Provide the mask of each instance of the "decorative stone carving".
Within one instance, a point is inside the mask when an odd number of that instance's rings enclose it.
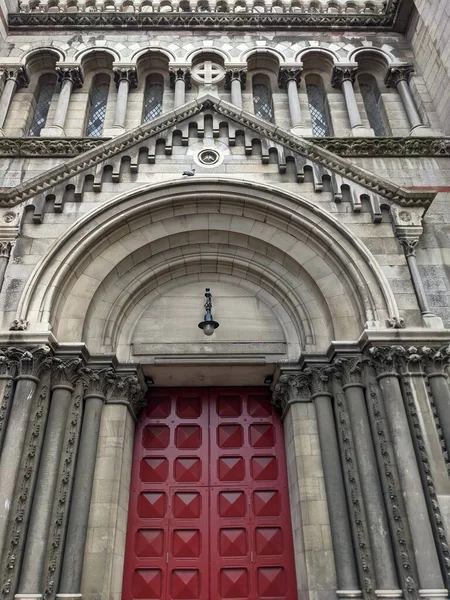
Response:
[[[318,394],[331,394],[332,376],[335,371],[336,370],[332,367],[328,365],[321,367],[307,367],[303,372],[309,379],[311,392],[313,395]]]
[[[22,319],[14,319],[10,327],[11,332],[12,331],[23,331],[27,330],[30,324],[28,320]]]
[[[403,317],[398,317],[394,316],[387,319],[386,322],[388,328],[399,329],[401,329],[405,328],[405,321]]]
[[[230,69],[226,71],[225,80],[225,89],[231,89],[231,81],[238,81],[241,85],[241,89],[245,90],[247,79],[247,71],[244,69]]]
[[[332,86],[340,88],[344,81],[349,81],[353,84],[355,82],[357,71],[357,67],[344,66],[342,67],[335,65],[333,69],[331,80]]]
[[[444,138],[360,138],[357,137],[353,138],[314,138],[314,143],[318,146],[325,148],[341,156],[353,157],[354,156],[404,157],[439,156],[450,156],[450,138]]]
[[[135,67],[125,67],[127,68],[114,67],[113,71],[114,73],[114,78],[117,88],[121,81],[127,81],[130,88],[136,88],[138,84],[137,75],[137,71]]]
[[[418,244],[419,240],[418,238],[414,239],[406,239],[402,238],[404,239],[399,239],[399,243],[402,247],[405,253],[405,257],[415,256],[417,244]]]
[[[300,85],[302,69],[288,68],[282,68],[279,73],[278,80],[278,84],[280,88],[285,88],[289,81],[294,81],[297,87]]]
[[[108,392],[116,383],[117,377],[118,377],[112,368],[106,368],[97,370],[87,367],[82,367],[79,372],[83,382],[85,391],[85,397],[90,395],[104,398],[105,400]]]
[[[24,68],[22,67],[0,67],[0,70],[4,72],[4,74],[6,81],[12,80],[16,83],[18,87],[28,87],[29,82],[29,78]]]
[[[373,347],[368,350],[368,360],[370,364],[376,371],[377,375],[392,374],[396,375],[400,364],[399,359],[404,356],[405,350],[403,346],[392,345],[394,346],[377,347]]]
[[[272,398],[272,403],[282,414],[290,404],[297,402],[311,402],[311,394],[309,386],[309,377],[303,373],[283,373],[276,384]]]
[[[30,351],[29,350],[17,349],[16,351],[18,359],[18,375],[21,377],[34,378],[38,378],[52,367],[53,361],[51,354],[51,349],[47,346],[43,346]]]
[[[414,67],[411,65],[398,65],[390,68],[387,73],[385,79],[385,85],[388,87],[396,87],[400,81],[406,81],[408,84],[411,76],[414,72]]]
[[[177,80],[181,80],[185,82],[186,89],[191,89],[191,74],[189,68],[179,68],[175,69],[170,69],[170,83],[171,87],[174,87]]]
[[[52,388],[53,390],[58,387],[63,387],[72,389],[75,383],[83,363],[81,359],[75,358],[77,359],[62,360],[57,357],[53,358],[52,371]]]
[[[83,74],[80,67],[72,67],[68,68],[62,67],[54,67],[57,74],[59,83],[62,84],[62,82],[68,80],[72,82],[74,88],[81,88],[83,84],[84,80]]]
[[[77,138],[73,139],[69,138],[60,139],[30,138],[16,138],[12,139],[4,138],[0,138],[0,156],[39,157],[75,157],[80,155],[101,145],[105,142],[105,138]]]
[[[424,346],[418,349],[418,353],[421,359],[427,373],[438,372],[445,373],[445,369],[450,363],[450,345],[438,348],[434,347],[435,348]]]
[[[336,369],[342,380],[343,385],[362,385],[362,376],[363,364],[362,357],[338,357],[333,361],[333,365]]]
[[[12,241],[1,241],[0,244],[0,258],[4,258],[8,259],[10,256],[11,250],[13,246],[14,245]]]

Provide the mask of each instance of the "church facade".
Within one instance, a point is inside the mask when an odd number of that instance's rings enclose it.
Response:
[[[0,0],[0,600],[226,600],[445,599],[450,590],[450,386],[450,145],[449,8],[446,1],[402,0],[29,0]]]

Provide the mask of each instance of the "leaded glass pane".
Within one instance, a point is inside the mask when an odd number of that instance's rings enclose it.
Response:
[[[370,126],[373,129],[376,136],[385,136],[386,133],[376,95],[373,86],[368,84],[360,83],[360,88]]]
[[[255,84],[253,87],[253,95],[254,111],[256,116],[263,119],[267,121],[273,122],[273,113],[272,100],[271,95],[267,86],[262,84]]]
[[[306,84],[307,92],[312,124],[313,135],[316,137],[324,137],[330,135],[328,120],[326,115],[325,100],[324,94],[322,90],[319,86],[312,84]]]
[[[163,85],[159,83],[152,83],[146,86],[144,98],[143,117],[143,123],[146,123],[156,118],[162,114]]]
[[[41,130],[45,126],[49,109],[55,88],[55,84],[52,82],[42,84],[39,94],[32,122],[29,131],[29,137],[35,137],[40,136]]]
[[[103,132],[104,120],[105,120],[106,110],[109,88],[109,84],[103,83],[104,84],[95,85],[91,95],[91,103],[87,128],[87,136],[92,137],[101,136]]]

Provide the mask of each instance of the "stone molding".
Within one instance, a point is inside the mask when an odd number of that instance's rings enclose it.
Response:
[[[80,67],[64,67],[56,66],[55,69],[58,79],[58,83],[62,84],[61,83],[66,80],[71,81],[75,89],[76,88],[81,88],[83,84],[84,80],[82,71]]]
[[[5,191],[0,191],[0,206],[9,207],[42,193],[65,181],[153,136],[158,135],[185,120],[193,117],[206,110],[212,110],[256,133],[284,146],[289,150],[296,153],[369,190],[403,206],[416,206],[429,207],[436,194],[435,192],[413,191],[399,187],[391,182],[361,168],[350,161],[334,154],[310,141],[296,136],[281,128],[266,122],[247,112],[238,109],[229,103],[210,95],[206,95],[198,99],[190,101],[179,108],[147,124],[139,126],[134,129],[106,142],[31,179]]]

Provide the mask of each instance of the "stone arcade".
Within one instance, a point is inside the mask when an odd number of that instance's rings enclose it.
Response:
[[[448,450],[450,446],[450,223],[449,52],[450,10],[446,1],[245,0],[0,0],[0,504],[0,600],[180,600],[447,599],[450,587],[450,491]],[[205,288],[212,288],[214,317],[221,325],[209,338],[200,330]]]

